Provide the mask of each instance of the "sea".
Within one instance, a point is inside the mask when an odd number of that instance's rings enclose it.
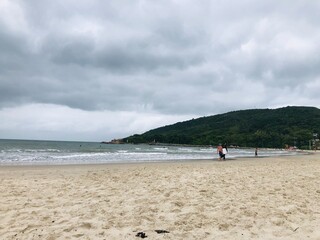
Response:
[[[12,140],[0,139],[0,165],[59,165],[82,164],[97,164],[120,163],[158,162],[172,162],[194,160],[217,160],[218,156],[216,152],[216,147],[190,146],[169,146],[141,144],[104,144],[97,142],[83,142],[61,141],[19,140]],[[230,148],[226,158],[232,160],[246,157],[254,157],[254,153],[255,149],[251,148]],[[289,151],[278,149],[259,149],[258,156],[263,157],[289,155],[295,155],[300,153],[297,151]]]

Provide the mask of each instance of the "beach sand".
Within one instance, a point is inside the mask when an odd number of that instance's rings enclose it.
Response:
[[[272,158],[239,159],[220,162],[216,161],[200,161],[173,163],[101,165],[0,167],[0,239],[140,239],[134,236],[139,232],[144,232],[151,239],[320,239],[320,154],[312,154],[300,156]],[[155,230],[165,230],[170,233],[156,233]]]

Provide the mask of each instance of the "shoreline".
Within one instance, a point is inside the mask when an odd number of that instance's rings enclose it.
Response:
[[[0,166],[0,215],[0,239],[73,239],[77,238],[94,239],[135,239],[138,232],[143,232],[151,239],[306,239],[320,239],[320,153],[315,154],[261,158],[243,158],[235,160],[219,161],[205,160],[185,162],[138,163],[126,164],[21,166]],[[170,232],[157,234],[156,229]]]
[[[145,164],[178,163],[186,163],[196,161],[194,162],[204,161],[215,162],[218,158],[214,152],[212,158],[196,159],[178,159],[154,160],[150,161],[150,160],[127,161],[122,161],[100,162],[94,162],[90,163],[86,162],[80,163],[82,162],[72,163],[55,163],[51,162],[45,163],[30,162],[26,163],[16,163],[12,162],[4,163],[0,163],[0,168],[5,167],[21,167],[44,166],[42,167],[49,166],[76,166],[81,165],[85,166],[94,165],[115,165],[138,164]],[[320,153],[320,151],[316,152],[312,150],[300,150],[295,154],[270,155],[268,155],[248,156],[227,157],[227,161],[239,160],[246,159],[254,159],[271,158],[275,158],[290,157],[307,155]],[[278,150],[283,150],[282,148]]]
[[[232,161],[232,162],[237,161],[237,162],[242,161],[249,161],[267,159],[283,159],[292,158],[311,155],[320,155],[320,151],[318,152],[305,152],[305,151],[295,155],[290,155],[268,156],[257,156],[259,157],[252,156],[248,156],[232,158],[228,158],[224,161],[219,161],[217,157],[210,159],[183,159],[169,160],[147,161],[123,162],[116,162],[94,163],[77,163],[55,164],[0,164],[0,169],[8,169],[12,168],[13,169],[24,168],[28,169],[37,168],[72,168],[76,167],[91,168],[99,168],[108,166],[113,167],[139,166],[144,165],[163,165],[161,164],[167,165],[174,164],[172,165],[181,164],[191,164],[216,163],[220,163],[220,162],[224,163]]]

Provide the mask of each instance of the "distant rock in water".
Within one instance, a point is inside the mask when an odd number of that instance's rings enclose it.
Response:
[[[110,141],[103,141],[100,143],[105,144],[122,144],[126,143],[122,140],[124,139],[114,139]]]

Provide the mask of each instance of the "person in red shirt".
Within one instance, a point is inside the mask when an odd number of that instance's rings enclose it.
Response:
[[[219,160],[222,160],[223,156],[223,148],[221,144],[219,144],[217,148],[217,152],[219,155]]]

